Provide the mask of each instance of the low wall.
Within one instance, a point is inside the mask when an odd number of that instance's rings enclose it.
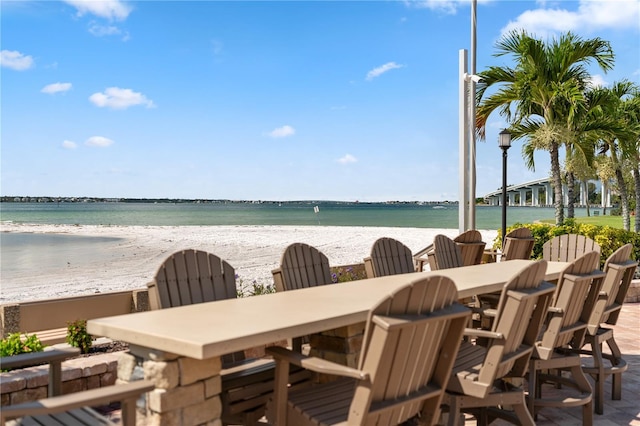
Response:
[[[65,342],[67,323],[79,320],[86,320],[149,310],[149,301],[147,289],[135,289],[137,290],[94,294],[64,298],[59,298],[11,303],[0,305],[0,321],[1,337],[5,338],[12,333],[18,333],[36,334],[44,345],[50,345]]]
[[[118,360],[123,352],[110,353],[68,360],[62,363],[62,393],[66,394],[113,385],[116,381]],[[1,406],[10,405],[46,398],[48,389],[49,365],[38,366],[14,370],[0,373],[0,382]]]

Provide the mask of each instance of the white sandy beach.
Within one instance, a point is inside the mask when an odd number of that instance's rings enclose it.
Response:
[[[302,242],[315,246],[328,256],[331,265],[342,265],[362,262],[363,258],[367,256],[374,241],[383,236],[395,238],[404,243],[415,252],[432,243],[436,234],[444,234],[454,238],[459,232],[455,229],[360,227],[280,226],[88,226],[66,225],[33,225],[4,223],[1,228],[2,232],[39,233],[50,233],[83,236],[114,237],[123,239],[112,243],[105,255],[79,262],[62,259],[56,266],[16,269],[12,268],[10,272],[2,271],[0,297],[2,303],[58,297],[66,297],[93,293],[144,288],[158,267],[169,254],[182,249],[191,248],[209,251],[227,260],[235,269],[244,284],[255,281],[262,284],[272,284],[271,270],[278,267],[281,255],[288,244]],[[495,230],[480,231],[489,247],[497,235]]]

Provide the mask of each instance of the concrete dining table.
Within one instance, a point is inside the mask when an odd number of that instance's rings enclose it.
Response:
[[[155,380],[163,396],[149,396],[148,407],[156,417],[174,418],[178,409],[183,423],[187,411],[194,403],[217,407],[215,389],[219,381],[221,355],[258,346],[364,322],[370,308],[389,293],[420,278],[435,274],[449,277],[455,282],[460,299],[479,294],[499,292],[507,281],[534,261],[526,260],[514,260],[434,271],[429,271],[383,277],[237,299],[226,300],[90,320],[86,325],[89,333],[129,343],[131,353],[144,360],[145,379]],[[183,401],[177,407],[175,402],[162,404],[163,398],[168,399],[167,392],[176,393],[178,388],[192,388],[197,381],[203,383],[204,395],[170,399]],[[555,281],[568,262],[548,262],[545,280]],[[163,377],[175,369],[166,364],[176,364],[179,378]],[[205,421],[215,421],[216,408]]]

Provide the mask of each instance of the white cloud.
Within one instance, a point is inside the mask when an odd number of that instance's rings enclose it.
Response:
[[[42,94],[43,93],[50,94],[54,94],[62,92],[66,92],[72,88],[72,84],[70,83],[62,83],[58,82],[51,84],[47,85],[41,89]]]
[[[405,0],[405,4],[410,7],[425,8],[448,14],[456,14],[459,3],[458,1],[442,0]]]
[[[91,0],[63,0],[68,4],[76,8],[80,17],[88,13],[99,17],[111,20],[125,20],[133,9],[125,3],[119,0],[101,0],[97,1]]]
[[[0,66],[10,68],[14,70],[20,71],[25,70],[31,68],[34,62],[32,57],[28,55],[25,55],[17,51],[2,50],[0,53]]]
[[[212,48],[215,55],[220,55],[223,51],[224,45],[222,41],[216,40],[212,40],[211,43]]]
[[[152,100],[147,99],[144,95],[138,92],[134,92],[130,89],[124,89],[116,87],[111,87],[106,89],[103,93],[98,92],[91,95],[89,99],[92,103],[99,107],[106,107],[114,109],[125,109],[137,105],[144,105],[148,108],[153,108],[155,105]]]
[[[344,165],[347,164],[354,163],[358,161],[357,158],[352,155],[347,153],[347,154],[340,158],[336,160],[339,163]]]
[[[404,0],[405,5],[409,7],[424,8],[447,14],[456,14],[459,8],[470,3],[470,0]],[[494,0],[478,0],[479,4],[492,2]]]
[[[640,17],[640,3],[636,0],[618,0],[614,1],[588,0],[580,0],[577,11],[571,11],[557,7],[553,8],[545,8],[546,4],[541,4],[541,8],[526,11],[517,17],[515,21],[510,21],[502,30],[502,35],[512,30],[525,30],[539,37],[545,37],[557,32],[576,31],[583,31],[592,32],[607,28],[617,29],[626,28],[637,28]]]
[[[99,136],[92,136],[85,141],[85,145],[95,147],[107,147],[113,144],[115,142],[105,137]]]
[[[593,87],[606,87],[610,84],[609,83],[605,81],[603,76],[598,74],[594,75],[593,75],[588,83],[590,85]]]
[[[76,143],[72,141],[66,140],[62,142],[62,147],[66,149],[73,149],[77,148],[77,143]]]
[[[283,126],[275,129],[268,133],[269,136],[273,138],[282,138],[294,135],[295,134],[295,130],[292,126],[286,125]]]
[[[379,76],[393,69],[397,69],[405,67],[404,65],[400,65],[393,62],[389,62],[374,69],[367,73],[366,80],[370,81]]]

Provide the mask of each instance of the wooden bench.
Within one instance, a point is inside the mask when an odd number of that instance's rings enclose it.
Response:
[[[65,342],[68,323],[78,320],[85,320],[149,310],[148,294],[146,289],[139,290],[104,293],[73,297],[11,303],[0,305],[0,326],[3,339],[12,333],[36,334],[39,339],[45,346]]]

